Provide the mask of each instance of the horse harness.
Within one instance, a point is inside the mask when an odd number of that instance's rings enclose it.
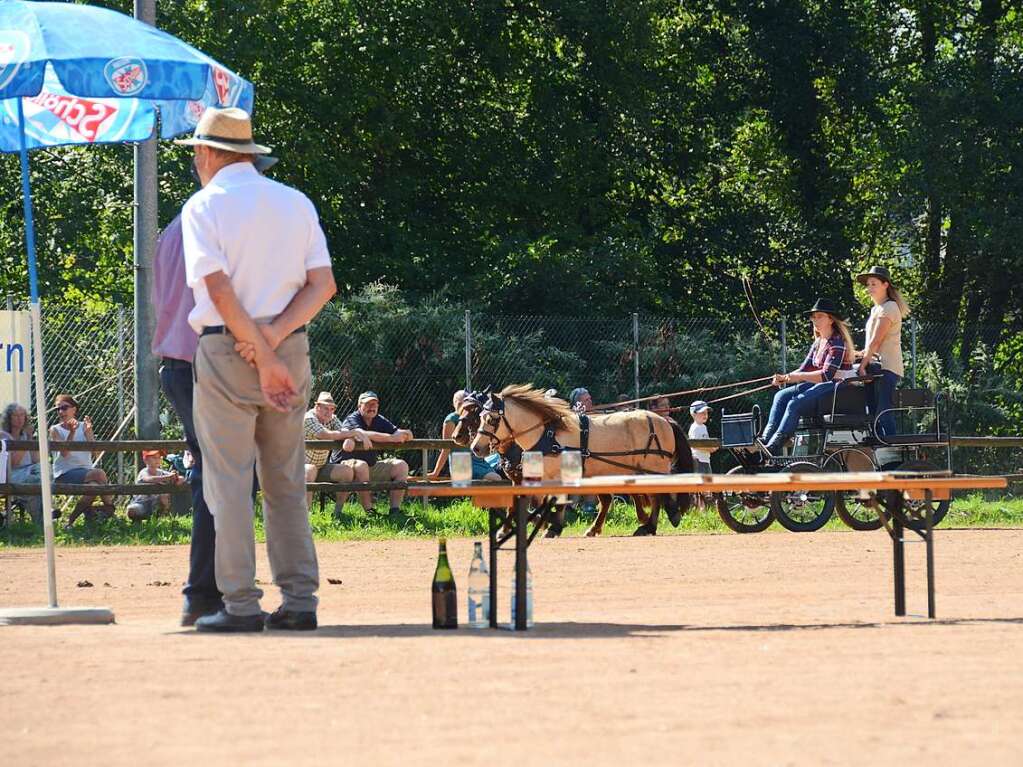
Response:
[[[498,403],[499,409],[494,409],[489,404],[481,409],[478,433],[489,438],[493,449],[502,455],[517,438],[538,428],[543,428],[542,434],[530,451],[540,451],[543,455],[558,455],[567,450],[577,450],[581,453],[584,470],[586,460],[591,459],[610,465],[646,474],[660,474],[611,459],[611,457],[621,458],[638,455],[646,456],[653,455],[673,459],[675,454],[664,449],[656,432],[652,418],[648,414],[647,421],[649,430],[646,448],[636,450],[595,453],[589,450],[590,417],[583,413],[578,414],[580,429],[580,446],[576,448],[563,446],[557,439],[556,432],[561,423],[561,419],[539,423],[517,433],[511,427],[505,416],[503,400],[495,396],[492,401]],[[509,430],[509,436],[502,440],[497,438],[496,429],[502,424]],[[487,431],[484,427],[484,416],[493,431]]]

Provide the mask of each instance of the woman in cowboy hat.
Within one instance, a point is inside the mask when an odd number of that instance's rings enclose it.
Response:
[[[797,369],[787,373],[774,375],[772,382],[781,389],[774,398],[766,426],[760,438],[766,448],[774,455],[779,455],[785,443],[795,432],[800,416],[812,411],[817,400],[834,392],[834,381],[853,376],[854,347],[848,327],[832,300],[820,297],[808,312],[813,326],[814,340],[803,363]]]
[[[866,347],[857,356],[862,358],[860,369],[864,372],[878,356],[881,370],[868,387],[868,411],[876,417],[881,414],[874,427],[878,437],[896,432],[895,414],[887,411],[892,407],[894,392],[904,372],[901,344],[901,326],[910,309],[898,289],[893,285],[888,270],[880,266],[873,266],[866,272],[857,275],[857,281],[865,286],[873,304],[866,326]]]

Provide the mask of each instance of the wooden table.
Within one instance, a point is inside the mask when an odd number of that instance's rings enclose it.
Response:
[[[503,485],[471,483],[463,487],[444,485],[410,488],[410,494],[418,496],[469,497],[489,510],[490,576],[490,626],[497,628],[497,555],[500,547],[515,535],[516,631],[527,628],[526,584],[527,550],[544,520],[538,517],[531,535],[528,530],[528,502],[530,498],[563,495],[755,492],[786,492],[796,490],[824,492],[854,491],[885,500],[888,512],[879,511],[893,542],[893,562],[896,616],[905,616],[905,573],[904,558],[905,528],[901,519],[904,498],[925,500],[924,529],[916,532],[926,545],[928,606],[928,618],[935,618],[933,539],[933,521],[929,502],[950,497],[951,491],[1003,488],[1007,485],[1005,478],[964,475],[922,474],[907,472],[860,472],[798,474],[778,472],[767,474],[738,475],[705,475],[689,474],[667,475],[612,476],[585,479],[577,484],[564,484],[559,481],[546,481],[533,485]],[[499,536],[500,525],[497,507],[513,507],[514,532]]]

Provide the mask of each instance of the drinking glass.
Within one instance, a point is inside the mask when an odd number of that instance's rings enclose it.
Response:
[[[579,485],[582,478],[582,457],[580,451],[570,450],[563,450],[560,455],[560,460],[561,480],[564,484],[575,485]]]
[[[537,485],[543,480],[543,454],[539,451],[529,451],[523,453],[522,458],[523,483],[527,485]]]
[[[464,487],[471,484],[472,476],[472,455],[468,452],[453,452],[450,456],[450,473],[453,486],[460,487]]]

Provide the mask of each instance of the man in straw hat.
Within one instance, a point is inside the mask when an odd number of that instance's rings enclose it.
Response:
[[[156,316],[156,324],[151,347],[152,353],[161,360],[160,373],[161,387],[181,422],[185,438],[194,462],[189,477],[192,500],[192,519],[188,576],[182,591],[184,598],[181,625],[192,626],[199,617],[217,612],[224,607],[215,576],[215,535],[214,522],[205,500],[202,481],[202,456],[196,435],[193,414],[193,375],[192,364],[198,345],[198,336],[187,319],[196,303],[186,278],[180,213],[165,227],[158,240],[154,264],[151,296]],[[266,155],[255,155],[252,163],[259,173],[263,174],[277,163],[277,158]],[[192,172],[197,183],[201,184],[193,163]]]
[[[361,428],[345,429],[336,414],[336,403],[329,391],[321,391],[318,396],[312,409],[306,412],[304,419],[304,432],[306,440],[331,440],[342,441],[341,449],[350,452],[355,450],[357,440],[366,449],[372,448],[372,442],[367,432]],[[307,482],[368,482],[370,478],[370,467],[365,461],[353,458],[335,463],[329,461],[331,448],[305,450],[305,477]],[[348,493],[344,492],[336,495],[337,512],[341,512],[341,507]],[[372,506],[364,506],[364,512],[373,512]],[[307,496],[307,503],[311,501],[311,492]]]
[[[273,577],[282,592],[282,606],[264,621],[269,629],[316,629],[318,566],[309,524],[304,483],[303,414],[311,377],[305,325],[336,292],[328,251],[314,206],[302,193],[259,175],[252,160],[271,151],[253,142],[251,120],[243,110],[209,108],[203,113],[192,138],[177,142],[194,148],[195,166],[203,187],[186,203],[181,217],[187,277],[197,303],[187,319],[200,338],[194,364],[194,417],[203,459],[204,492],[216,526],[215,572],[225,609],[195,621],[199,631],[240,632],[264,630],[260,591],[255,584],[255,553],[251,485],[254,462],[261,482],[268,553]]]

